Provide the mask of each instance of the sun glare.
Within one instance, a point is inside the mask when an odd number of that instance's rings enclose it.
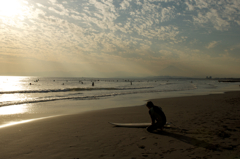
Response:
[[[12,105],[14,106],[10,106],[0,107],[0,115],[6,115],[17,114],[21,114],[27,111],[26,106],[24,105]]]
[[[23,11],[23,6],[21,2],[19,1],[21,0],[0,0],[0,15],[4,16],[11,17],[19,15],[21,15]]]

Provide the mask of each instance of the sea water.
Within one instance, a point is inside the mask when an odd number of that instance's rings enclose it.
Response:
[[[77,78],[49,77],[30,77],[8,76],[0,76],[0,116],[4,116],[15,115],[19,116],[22,114],[33,114],[39,117],[51,116],[63,114],[70,114],[93,110],[118,107],[132,106],[144,104],[148,99],[173,97],[191,95],[195,95],[217,93],[221,93],[235,89],[238,89],[239,83],[221,83],[216,80],[208,79],[178,78],[87,78],[81,77]]]

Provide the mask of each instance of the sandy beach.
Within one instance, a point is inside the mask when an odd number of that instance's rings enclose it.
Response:
[[[167,121],[172,123],[171,128],[166,129],[162,132],[152,133],[147,132],[145,128],[132,128],[114,127],[107,122],[150,122],[148,110],[145,106],[138,106],[119,108],[101,110],[40,120],[32,122],[11,126],[0,129],[0,147],[1,151],[0,155],[0,159],[23,159],[30,158],[39,159],[46,158],[55,159],[110,158],[142,159],[147,158],[151,159],[168,158],[173,159],[177,158],[190,159],[206,159],[210,158],[223,159],[240,159],[240,92],[235,91],[222,94],[171,98],[150,100],[156,105],[161,106],[167,117]]]

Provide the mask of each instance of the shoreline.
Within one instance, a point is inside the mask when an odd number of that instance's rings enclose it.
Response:
[[[239,125],[240,117],[239,118],[240,110],[240,91],[235,91],[222,94],[216,94],[168,98],[153,99],[151,100],[154,104],[162,107],[167,117],[168,122],[173,122],[172,127],[156,134],[149,133],[143,128],[120,128],[111,126],[108,122],[151,122],[146,106],[138,106],[114,108],[90,111],[78,114],[68,115],[49,119],[45,119],[3,128],[0,129],[1,140],[0,141],[2,153],[0,154],[0,158],[97,158],[176,158],[180,156],[183,158],[223,158],[231,157],[240,158],[240,129]]]

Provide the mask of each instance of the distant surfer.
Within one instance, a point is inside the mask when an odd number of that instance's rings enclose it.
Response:
[[[94,86],[94,82],[92,82],[92,86]]]
[[[152,122],[152,123],[147,129],[147,131],[152,132],[155,130],[159,129],[163,130],[163,128],[166,123],[166,117],[163,111],[162,112],[162,108],[158,106],[156,106],[150,101],[145,105],[149,108],[149,112]]]

